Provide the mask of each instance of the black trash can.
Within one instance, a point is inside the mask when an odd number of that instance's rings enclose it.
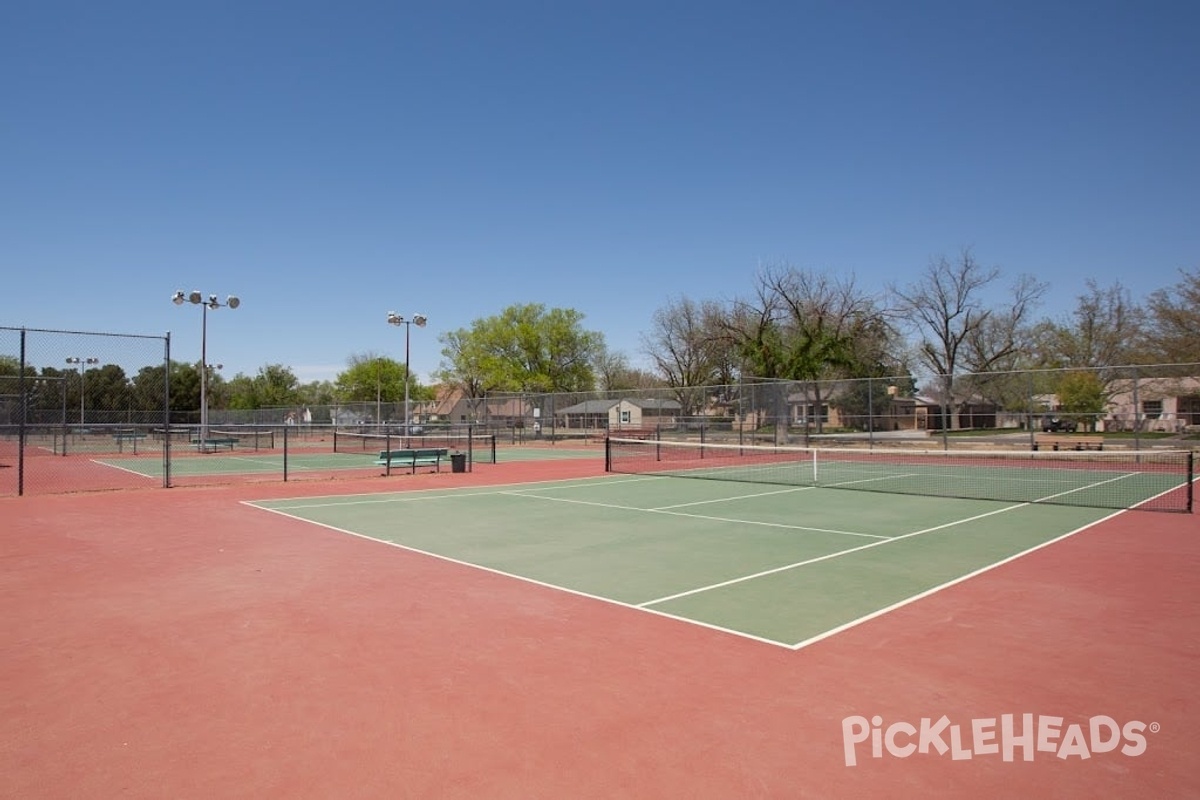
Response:
[[[453,453],[450,457],[452,473],[466,473],[466,454],[460,453]]]

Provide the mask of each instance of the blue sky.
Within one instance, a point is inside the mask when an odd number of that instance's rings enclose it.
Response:
[[[934,257],[966,248],[1010,277],[1030,272],[1052,283],[1043,315],[1063,318],[1090,276],[1104,286],[1119,280],[1139,298],[1200,265],[1200,5],[1193,2],[525,2],[74,2],[18,0],[0,9],[0,325],[172,335],[172,357],[199,359],[201,311],[168,302],[176,288],[242,297],[242,308],[209,313],[208,359],[226,364],[226,377],[282,362],[303,381],[333,377],[355,353],[404,357],[404,330],[386,325],[387,312],[427,314],[430,327],[412,330],[412,369],[425,381],[441,360],[438,336],[518,302],[573,308],[636,364],[654,312],[676,296],[721,300],[745,293],[762,263],[852,274],[870,292],[919,272]]]

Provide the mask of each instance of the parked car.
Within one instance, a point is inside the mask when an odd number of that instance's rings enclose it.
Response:
[[[1046,415],[1042,417],[1042,432],[1068,432],[1072,433],[1076,431],[1078,427],[1077,421],[1071,419],[1067,419],[1054,415]]]

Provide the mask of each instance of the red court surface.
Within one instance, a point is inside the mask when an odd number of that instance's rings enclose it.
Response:
[[[784,649],[443,561],[244,506],[243,499],[537,480],[599,472],[593,462],[543,462],[480,468],[473,473],[317,483],[137,490],[0,499],[0,687],[0,796],[17,798],[663,798],[1200,797],[1200,703],[1200,526],[1193,515],[1129,513],[801,650]],[[1062,718],[1046,752],[1010,742],[1015,758],[985,752],[1006,713],[1047,726]],[[869,729],[848,766],[842,721],[879,715],[881,757],[873,757]],[[948,717],[928,752],[892,756],[882,742],[890,726],[894,748],[918,741],[902,724],[935,726]],[[1105,718],[1124,730],[1105,753],[1111,739]]]

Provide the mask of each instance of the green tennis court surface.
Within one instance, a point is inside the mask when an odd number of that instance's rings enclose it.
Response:
[[[789,647],[801,647],[841,628],[1083,528],[1114,512],[1080,507],[876,494],[825,488],[775,486],[642,475],[450,490],[262,501],[250,505],[506,575]]]

